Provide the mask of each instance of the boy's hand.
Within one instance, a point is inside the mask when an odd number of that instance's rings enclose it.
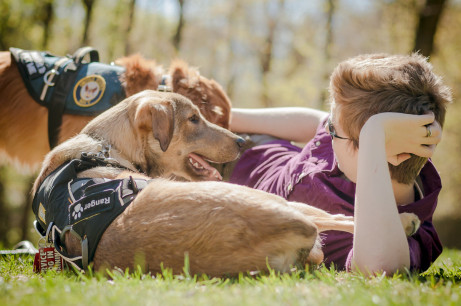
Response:
[[[365,125],[377,125],[384,130],[385,136],[386,153],[388,162],[396,166],[410,158],[412,154],[423,157],[431,158],[437,145],[440,141],[442,136],[442,130],[440,124],[434,120],[434,113],[422,115],[414,115],[399,113],[381,113],[371,117]]]

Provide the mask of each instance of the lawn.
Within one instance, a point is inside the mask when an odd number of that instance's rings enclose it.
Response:
[[[111,278],[100,275],[77,275],[71,272],[57,273],[52,271],[41,275],[35,274],[32,270],[33,257],[4,257],[0,259],[0,305],[226,305],[385,305],[461,305],[461,250],[445,250],[429,270],[422,274],[406,273],[389,277],[382,275],[370,278],[353,273],[338,272],[322,267],[309,272],[303,271],[279,275],[272,273],[265,275],[245,276],[229,279],[198,277],[191,277],[187,275],[174,276],[166,270],[162,275],[151,276],[140,273],[111,272]]]

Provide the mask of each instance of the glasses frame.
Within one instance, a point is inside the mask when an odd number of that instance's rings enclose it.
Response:
[[[337,135],[334,127],[331,121],[331,116],[327,119],[328,131],[330,135],[332,140],[335,138],[345,140],[352,140],[349,138],[347,138]]]

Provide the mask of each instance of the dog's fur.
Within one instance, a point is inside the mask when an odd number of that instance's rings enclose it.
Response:
[[[33,168],[39,165],[49,150],[47,126],[48,110],[34,101],[27,91],[15,63],[11,59],[10,52],[0,52],[0,131],[0,156]],[[177,60],[171,64],[169,71],[166,71],[152,60],[147,60],[139,55],[134,55],[120,59],[115,62],[127,69],[121,78],[127,97],[145,89],[157,89],[163,74],[170,75],[170,85],[174,92],[180,93],[189,98],[197,105],[208,120],[221,126],[227,128],[229,121],[231,102],[219,84],[213,80],[208,79],[200,75],[197,69],[188,66],[185,62]],[[60,143],[77,134],[94,117],[64,114],[59,138]]]
[[[239,272],[267,270],[267,264],[278,271],[287,271],[296,264],[319,263],[323,260],[318,233],[327,230],[340,230],[353,232],[353,218],[340,215],[332,215],[304,204],[289,202],[278,196],[241,186],[220,182],[180,182],[157,178],[141,191],[129,207],[109,225],[98,245],[94,260],[94,268],[131,268],[140,263],[148,272],[159,273],[162,266],[173,269],[173,273],[181,273],[186,253],[189,257],[191,273],[205,273],[212,276],[233,275]],[[41,172],[34,185],[34,193],[47,175],[65,161],[79,156],[82,151],[97,153],[105,145],[112,145],[111,157],[134,172],[116,168],[98,167],[80,173],[79,177],[96,177],[117,178],[144,175],[134,173],[138,168],[150,177],[172,175],[190,180],[210,179],[210,174],[194,168],[189,161],[190,153],[201,155],[205,159],[218,163],[227,162],[237,158],[241,144],[240,138],[226,130],[208,122],[200,114],[198,108],[181,95],[144,91],[129,98],[97,117],[86,126],[80,134],[56,147],[46,156]],[[66,248],[72,253],[78,254],[79,246],[69,235],[66,239]]]

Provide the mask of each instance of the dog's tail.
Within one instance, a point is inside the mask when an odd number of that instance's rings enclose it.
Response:
[[[344,231],[345,232],[354,233],[354,216],[347,216],[340,214],[330,214],[323,210],[309,205],[304,203],[292,202],[288,202],[288,205],[294,208],[302,213],[310,219],[310,221],[316,225],[319,232],[330,230]]]

